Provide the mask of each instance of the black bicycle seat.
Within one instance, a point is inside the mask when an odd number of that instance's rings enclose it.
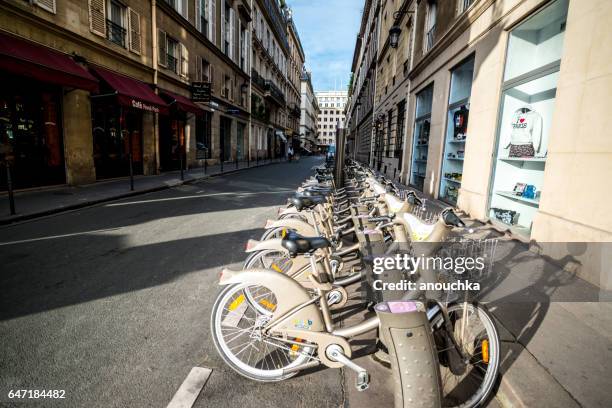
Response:
[[[326,202],[326,198],[320,195],[308,197],[297,195],[290,198],[289,202],[296,207],[298,211],[302,211],[304,209],[309,209],[314,207],[319,204],[322,204]]]
[[[292,257],[301,254],[309,253],[321,248],[331,247],[332,245],[328,239],[324,237],[305,237],[291,231],[282,239],[282,246],[287,249]]]

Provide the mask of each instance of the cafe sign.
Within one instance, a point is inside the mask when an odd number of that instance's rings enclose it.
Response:
[[[211,98],[211,82],[193,82],[191,86],[192,97],[192,101],[197,102],[209,102]]]

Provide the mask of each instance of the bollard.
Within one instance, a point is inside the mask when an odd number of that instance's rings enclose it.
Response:
[[[9,203],[10,211],[10,215],[15,215],[16,213],[14,196],[12,179],[11,168],[11,167],[8,161],[6,161],[6,167],[7,175],[6,173],[7,183],[7,187]]]
[[[236,155],[235,162],[235,168],[238,169],[239,167],[238,155]]]
[[[220,162],[221,166],[220,168],[222,174],[223,172],[223,152],[221,152],[220,157]]]
[[[131,151],[130,152],[128,156],[129,160],[129,170],[130,186],[130,190],[133,191],[134,191],[134,181],[133,162],[133,157]]]
[[[180,160],[179,165],[180,163],[180,179],[183,180],[184,180],[183,157],[182,151],[179,155]]]
[[[204,175],[206,175],[207,171],[207,159],[204,159]]]
[[[394,394],[395,408],[424,407],[437,408],[441,407],[441,394],[439,365],[435,345],[426,313],[426,308],[422,302],[413,301],[389,302],[378,303],[375,308],[380,321],[380,340],[388,348],[395,388]]]

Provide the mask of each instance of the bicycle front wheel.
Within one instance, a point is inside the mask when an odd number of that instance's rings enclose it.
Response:
[[[285,370],[298,366],[309,360],[315,351],[315,347],[303,343],[301,339],[289,338],[285,339],[275,338],[264,333],[263,328],[270,320],[273,312],[276,308],[276,299],[274,295],[269,289],[258,286],[243,284],[236,284],[224,288],[218,296],[213,307],[211,319],[211,332],[216,349],[225,362],[239,374],[253,380],[268,382],[284,380],[295,375],[299,371],[287,372]],[[255,292],[262,288],[270,295],[264,303],[269,313],[263,314],[246,299],[245,289]]]
[[[482,404],[491,393],[498,375],[500,360],[500,340],[493,319],[483,306],[467,303],[449,305],[447,310],[452,333],[448,333],[442,313],[438,313],[432,320],[431,324],[439,358],[442,384],[443,407],[467,408],[476,407]],[[453,336],[465,359],[457,365],[457,360],[461,358],[455,347],[449,339],[449,334]]]

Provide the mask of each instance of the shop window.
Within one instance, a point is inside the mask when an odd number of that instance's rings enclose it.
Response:
[[[451,80],[447,118],[447,125],[444,148],[444,152],[440,183],[439,197],[452,205],[456,204],[462,179],[464,155],[467,132],[470,98],[474,67],[474,57],[470,58],[451,71]]]
[[[398,167],[401,170],[402,162],[402,147],[404,142],[405,132],[405,116],[406,104],[405,100],[400,102],[397,106],[397,117],[396,134],[394,152],[394,157],[399,158]]]
[[[568,0],[557,0],[521,24],[510,33],[497,139],[495,167],[491,184],[489,202],[489,216],[494,222],[502,223],[505,228],[510,228],[513,232],[526,237],[530,235],[533,218],[537,212],[543,188],[544,172],[552,118],[555,105],[556,91],[559,73],[565,22],[568,4]],[[517,59],[523,62],[517,64]]]
[[[416,106],[415,121],[413,135],[412,158],[410,184],[418,189],[422,191],[426,174],[430,131],[432,102],[433,102],[433,84],[432,84],[416,95]]]
[[[211,122],[211,112],[204,112],[204,114],[200,116],[196,116],[196,159],[210,159],[212,156],[212,146],[211,142],[212,140],[211,135],[212,131]]]

